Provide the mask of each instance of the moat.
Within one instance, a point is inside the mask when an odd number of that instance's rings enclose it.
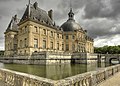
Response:
[[[29,65],[13,64],[6,64],[0,63],[0,67],[3,68],[9,69],[12,70],[26,73],[39,76],[42,77],[50,79],[57,80],[72,76],[83,73],[90,71],[97,70],[98,68],[102,68],[110,66],[110,64],[107,64],[103,62],[104,63],[99,64],[96,62],[89,64],[73,64],[57,65]]]

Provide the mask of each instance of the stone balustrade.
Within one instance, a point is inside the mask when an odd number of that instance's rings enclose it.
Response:
[[[37,76],[32,75],[18,72],[13,71],[5,69],[0,69],[0,79],[3,83],[4,81],[5,86],[54,86],[55,81],[53,80],[48,79],[39,77]]]
[[[115,73],[120,72],[120,64],[114,66],[112,66],[105,68],[100,68],[100,69],[96,71],[86,72],[88,73],[79,74],[74,76],[59,80],[53,80],[40,77],[28,74],[18,72],[9,70],[8,69],[4,69],[0,68],[0,79],[3,83],[4,81],[5,86],[96,86],[100,83],[107,79],[115,74]]]

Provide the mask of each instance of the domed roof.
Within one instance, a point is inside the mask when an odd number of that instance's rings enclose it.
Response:
[[[72,8],[69,13],[68,12],[69,18],[66,22],[61,25],[61,29],[62,27],[63,31],[68,32],[69,31],[82,30],[81,26],[77,23],[75,22],[74,17],[74,13],[72,12]]]
[[[68,20],[60,27],[64,30],[62,31],[71,31],[80,30],[81,29],[80,25],[73,20]]]

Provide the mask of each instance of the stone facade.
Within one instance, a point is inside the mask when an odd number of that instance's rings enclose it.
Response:
[[[64,27],[61,26],[61,27],[56,26],[54,22],[53,24],[52,14],[52,10],[49,11],[48,14],[43,10],[38,7],[38,3],[36,1],[33,5],[29,3],[23,16],[20,20],[17,17],[17,15],[14,16],[11,21],[6,31],[5,32],[5,56],[29,56],[33,54],[35,52],[47,51],[56,52],[66,52],[70,53],[77,52],[82,52],[93,53],[94,51],[93,42],[94,44],[93,39],[88,36],[87,35],[86,30],[84,30],[79,26],[81,25],[77,24],[73,18],[74,16],[72,10],[67,14],[69,15],[68,24],[70,21],[70,28],[66,31]],[[76,26],[78,27],[73,27],[73,26],[78,25]],[[73,25],[72,24],[73,22]],[[72,31],[71,29],[72,28]]]

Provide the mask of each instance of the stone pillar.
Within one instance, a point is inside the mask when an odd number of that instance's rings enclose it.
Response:
[[[32,38],[33,40],[32,35],[31,27],[32,29],[31,25],[28,26],[29,30],[29,36],[28,40],[29,40],[28,46],[30,47],[34,46],[31,44],[33,43]]]
[[[96,73],[94,72],[95,73],[91,73],[91,85],[89,86],[97,86],[96,79]]]
[[[98,63],[101,63],[101,59],[102,61],[101,56],[99,53],[97,56]]]
[[[106,68],[104,69],[105,71],[105,81],[108,77],[108,73]]]

